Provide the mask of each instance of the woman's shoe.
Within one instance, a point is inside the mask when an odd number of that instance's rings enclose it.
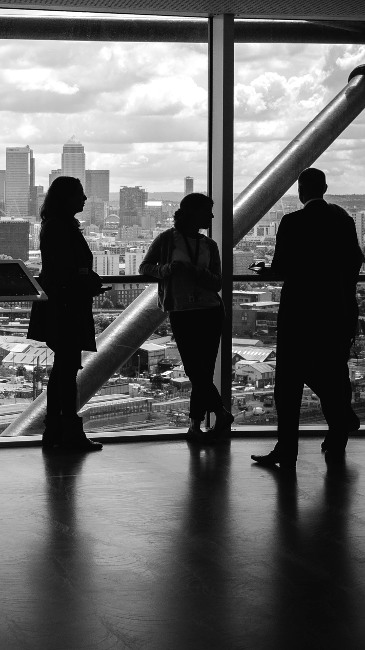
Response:
[[[201,421],[200,419],[190,417],[190,423],[189,428],[186,435],[186,440],[192,442],[197,442],[201,440],[203,438],[204,434],[200,427]]]
[[[203,442],[205,434],[205,432],[204,431],[199,428],[201,427],[190,426],[186,434],[186,440],[189,442],[195,443],[199,443]]]
[[[229,437],[231,430],[231,426],[234,421],[234,416],[226,409],[224,408],[216,414],[216,421],[214,425],[210,430],[211,436],[217,438],[217,440]]]
[[[62,416],[54,416],[46,415],[44,422],[45,422],[45,428],[42,437],[42,448],[47,450],[53,449],[57,447],[61,444],[62,440],[63,429]]]
[[[104,447],[101,443],[88,439],[83,429],[83,421],[81,417],[77,416],[62,416],[63,426],[63,430],[62,441],[60,446],[63,450],[79,452],[98,451]]]
[[[345,450],[348,441],[348,437],[349,437],[347,433],[343,434],[342,431],[340,432],[333,430],[329,430],[321,444],[321,451],[324,453],[333,449],[336,451],[339,449]]]

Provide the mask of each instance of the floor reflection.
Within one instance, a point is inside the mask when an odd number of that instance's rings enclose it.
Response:
[[[181,517],[179,527],[175,537],[175,547],[170,555],[167,571],[168,579],[161,594],[162,600],[168,608],[165,613],[170,621],[170,643],[167,647],[196,649],[203,648],[221,649],[228,647],[230,599],[226,562],[227,552],[230,545],[229,533],[230,519],[230,476],[231,456],[229,444],[206,447],[189,444],[190,460],[188,478],[185,497],[181,503]]]
[[[162,650],[362,650],[365,637],[363,610],[365,584],[364,557],[365,519],[365,451],[362,440],[352,446],[348,462],[341,466],[326,466],[317,441],[304,441],[296,478],[285,475],[278,469],[269,470],[250,463],[252,441],[232,440],[232,447],[223,445],[203,448],[170,442],[117,445],[106,445],[102,454],[76,455],[41,455],[40,450],[6,450],[0,459],[0,482],[3,553],[1,573],[2,595],[0,599],[0,648],[6,650],[117,650],[127,648]]]
[[[357,481],[357,473],[344,464],[327,468],[323,486],[317,496],[310,495],[312,503],[306,502],[305,493],[298,486],[296,479],[286,477],[278,471],[274,472],[277,490],[276,527],[273,543],[274,582],[272,595],[274,624],[270,634],[272,641],[268,646],[274,650],[278,648],[295,648],[299,650],[359,648],[354,636],[354,589],[356,580],[351,562],[351,542],[349,527],[351,504]]]
[[[35,630],[42,630],[42,637],[39,641],[39,647],[55,650],[75,649],[82,650],[90,650],[97,647],[97,635],[92,641],[94,615],[87,596],[93,581],[93,552],[91,540],[79,529],[78,486],[87,454],[69,454],[43,453],[46,488],[46,498],[48,523],[43,543],[38,549],[38,555],[32,563],[33,573],[31,577],[37,605],[37,618],[35,622]]]

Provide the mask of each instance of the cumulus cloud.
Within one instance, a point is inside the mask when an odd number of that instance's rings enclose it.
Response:
[[[0,131],[0,168],[5,166],[5,147],[28,144],[33,148],[36,159],[37,182],[47,187],[49,170],[60,167],[62,146],[73,133],[84,144],[88,168],[110,168],[113,191],[121,184],[140,184],[151,190],[181,190],[183,176],[193,175],[200,189],[206,189],[208,60],[206,44],[1,41],[0,46],[0,110],[2,127]],[[364,59],[365,46],[338,46],[295,44],[237,44],[235,48],[235,191],[240,191],[287,145],[345,84],[349,72]],[[336,177],[343,190],[351,185],[350,177],[361,176],[359,160],[364,144],[362,124],[364,119],[361,115],[323,156],[323,161]]]
[[[235,91],[236,120],[251,118],[261,120],[289,118],[294,108],[301,111],[305,120],[304,112],[308,115],[319,110],[323,103],[323,97],[324,93],[318,79],[318,72],[314,75],[308,74],[286,77],[275,72],[267,72],[255,78],[249,85],[237,83]]]
[[[323,64],[324,80],[324,86],[326,90],[326,97],[329,100],[343,88],[347,82],[349,74],[359,65],[364,63],[365,59],[365,45],[353,44],[348,45],[334,45],[328,47],[325,55]],[[364,112],[356,119],[357,123],[365,124],[365,115]]]
[[[235,171],[236,188],[239,192],[239,184],[248,183],[310,122],[347,83],[348,72],[364,60],[364,47],[343,45],[333,46],[304,45],[294,46],[282,45],[265,45],[260,55],[260,46],[239,46],[245,51],[243,57],[236,57],[238,71],[235,98]],[[365,118],[364,112],[348,127],[320,158],[318,164],[327,164],[329,177],[332,165],[338,181],[338,191],[346,192],[362,185],[361,171],[359,165],[359,153],[365,146],[363,126]],[[265,59],[260,58],[263,50],[265,54]],[[262,72],[264,59],[267,64]],[[340,175],[341,162],[344,167]]]

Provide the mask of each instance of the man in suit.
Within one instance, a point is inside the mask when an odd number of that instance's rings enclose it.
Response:
[[[308,168],[301,173],[298,179],[299,197],[304,206],[301,210],[283,216],[278,231],[271,269],[283,282],[277,325],[277,353],[275,390],[274,394],[278,420],[278,441],[273,451],[266,455],[252,455],[251,458],[261,465],[272,466],[279,464],[280,468],[295,469],[298,451],[298,435],[300,410],[304,383],[320,398],[322,410],[328,425],[328,432],[321,446],[328,460],[341,460],[344,455],[349,432],[359,429],[359,420],[351,406],[351,387],[347,362],[357,326],[358,309],[356,299],[356,284],[363,257],[357,238],[354,222],[345,210],[334,204],[328,204],[323,197],[327,189],[325,174],[320,169]]]

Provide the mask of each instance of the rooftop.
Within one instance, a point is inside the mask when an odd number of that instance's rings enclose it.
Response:
[[[240,367],[244,366],[248,366],[252,368],[257,370],[262,373],[269,372],[273,372],[273,367],[269,364],[264,362],[258,361],[254,361],[243,359],[239,361],[238,361],[236,365]]]

